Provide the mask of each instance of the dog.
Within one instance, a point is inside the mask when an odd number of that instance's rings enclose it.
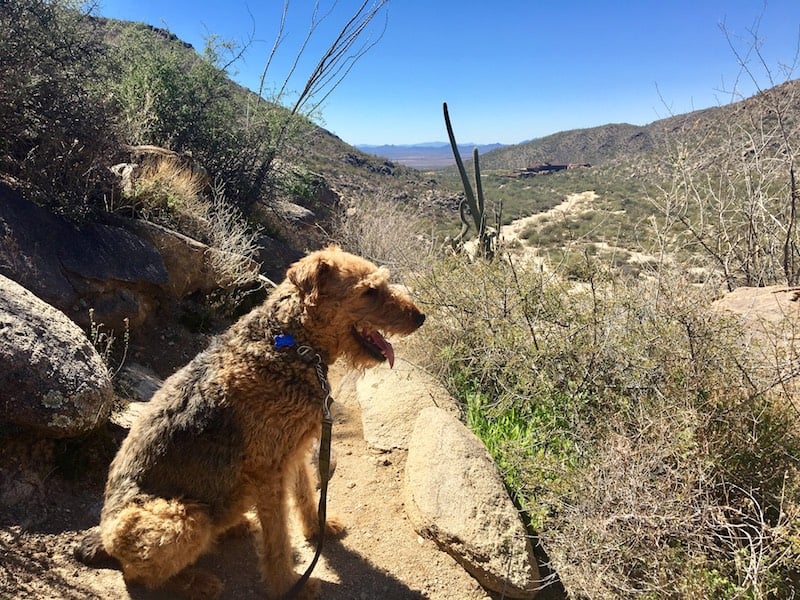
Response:
[[[223,590],[219,578],[192,566],[224,532],[244,526],[247,512],[255,517],[260,562],[269,598],[282,598],[297,580],[289,535],[287,507],[289,495],[294,497],[304,535],[309,539],[319,534],[315,496],[315,479],[309,471],[309,454],[320,433],[327,367],[341,357],[359,370],[394,361],[394,350],[384,334],[408,335],[420,327],[426,318],[405,290],[389,282],[388,270],[333,246],[309,254],[289,267],[286,278],[264,302],[212,341],[209,347],[163,383],[131,429],[110,466],[100,525],[90,530],[74,553],[80,561],[95,566],[114,561],[122,570],[126,583],[169,590],[185,598],[217,598]],[[311,578],[300,591],[298,598],[314,598],[319,593],[319,581]],[[324,534],[342,534],[344,526],[334,517],[326,522]]]

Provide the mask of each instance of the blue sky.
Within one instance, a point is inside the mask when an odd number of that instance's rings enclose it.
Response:
[[[368,33],[374,38],[384,34],[325,102],[316,121],[351,144],[402,144],[446,140],[440,104],[447,101],[460,143],[516,143],[561,131],[620,122],[645,124],[664,117],[729,102],[732,90],[749,97],[756,90],[748,77],[741,78],[736,57],[719,25],[724,23],[735,48],[744,54],[751,46],[756,27],[762,54],[777,83],[786,79],[783,66],[794,62],[800,37],[800,0],[638,0],[544,2],[537,0],[499,0],[476,2],[460,0],[390,0]],[[277,32],[283,0],[100,0],[98,14],[165,27],[201,51],[208,33],[241,43],[252,35],[254,41],[231,75],[245,86],[255,89]],[[325,10],[335,4],[309,45],[292,86],[297,90],[347,18],[362,3],[358,0],[319,0]],[[311,0],[293,0],[289,8],[286,35],[267,79],[277,83],[285,77],[309,26]],[[770,87],[765,71],[754,56],[750,64],[762,87]]]

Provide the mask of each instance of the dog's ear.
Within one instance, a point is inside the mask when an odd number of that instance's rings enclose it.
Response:
[[[293,264],[287,272],[287,277],[290,282],[298,288],[304,301],[312,306],[316,305],[329,274],[331,270],[331,265],[318,255],[311,255]]]

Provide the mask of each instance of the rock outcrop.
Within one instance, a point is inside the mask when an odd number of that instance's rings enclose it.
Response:
[[[76,436],[91,430],[105,423],[109,417],[114,399],[113,389],[106,367],[82,330],[62,313],[18,284],[0,275],[0,421],[35,430],[47,437],[59,438]]]
[[[228,285],[224,266],[232,264],[240,265],[257,278],[259,264],[240,256],[228,254],[157,224],[105,214],[105,223],[73,223],[26,200],[16,191],[0,182],[0,273],[19,283],[84,327],[89,325],[89,310],[93,308],[95,321],[118,332],[127,326],[134,330],[144,323],[164,301],[179,300],[197,292],[206,293]]]
[[[364,436],[370,448],[383,451],[406,451],[404,503],[407,516],[420,536],[432,540],[465,568],[484,588],[501,593],[508,598],[532,598],[542,584],[530,537],[507,493],[496,466],[482,442],[460,422],[457,403],[435,379],[406,361],[398,360],[393,370],[378,368],[369,370],[353,384],[361,411]]]
[[[409,440],[416,419],[421,410],[430,406],[437,406],[453,414],[458,414],[457,404],[435,379],[403,359],[398,359],[393,369],[369,369],[355,384],[361,408],[362,420],[365,441],[372,448],[384,451],[409,448]]]
[[[800,317],[800,289],[781,285],[761,287],[740,287],[731,292],[724,295],[714,302],[715,307],[724,309],[740,316],[751,329],[759,333],[771,333],[771,327],[782,324]]]
[[[95,223],[75,224],[26,200],[14,190],[0,182],[0,273],[12,279],[83,326],[89,325],[89,309],[95,309],[95,319],[118,331],[122,328],[124,319],[128,319],[131,327],[135,327],[146,319],[156,305],[161,286],[167,283],[168,275],[160,254],[150,242],[118,226]]]
[[[508,598],[534,598],[541,583],[531,541],[515,507],[508,496],[498,470],[483,443],[458,420],[440,409],[433,407],[424,409],[417,418],[411,438],[406,468],[406,512],[420,535],[434,540],[440,548],[451,555],[487,589],[501,593]]]
[[[161,287],[166,294],[175,298],[181,298],[196,292],[208,292],[219,287],[220,277],[212,263],[212,250],[206,244],[154,223],[130,220],[126,223],[126,227],[151,244],[156,248],[163,262],[166,275]],[[257,266],[253,263],[252,267],[257,273]]]

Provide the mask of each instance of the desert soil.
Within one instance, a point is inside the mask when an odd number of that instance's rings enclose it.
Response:
[[[492,598],[451,558],[432,543],[419,537],[408,522],[403,507],[404,450],[380,454],[369,449],[363,439],[358,400],[338,386],[333,444],[338,466],[329,487],[329,513],[338,515],[347,525],[347,534],[341,539],[328,541],[314,575],[322,580],[322,599],[407,599],[464,600]],[[119,429],[113,439],[95,440],[73,454],[65,453],[74,464],[63,465],[64,448],[49,444],[25,445],[5,439],[0,454],[0,598],[154,600],[169,596],[125,584],[119,571],[108,569],[93,570],[75,561],[71,554],[84,529],[96,524],[101,509],[105,467],[125,432]],[[221,539],[214,552],[201,559],[201,564],[225,582],[224,598],[237,599],[263,598],[252,541],[246,537]],[[314,548],[296,533],[294,544],[298,552],[298,571],[303,571],[313,556]],[[76,471],[71,479],[64,474],[72,468]]]

